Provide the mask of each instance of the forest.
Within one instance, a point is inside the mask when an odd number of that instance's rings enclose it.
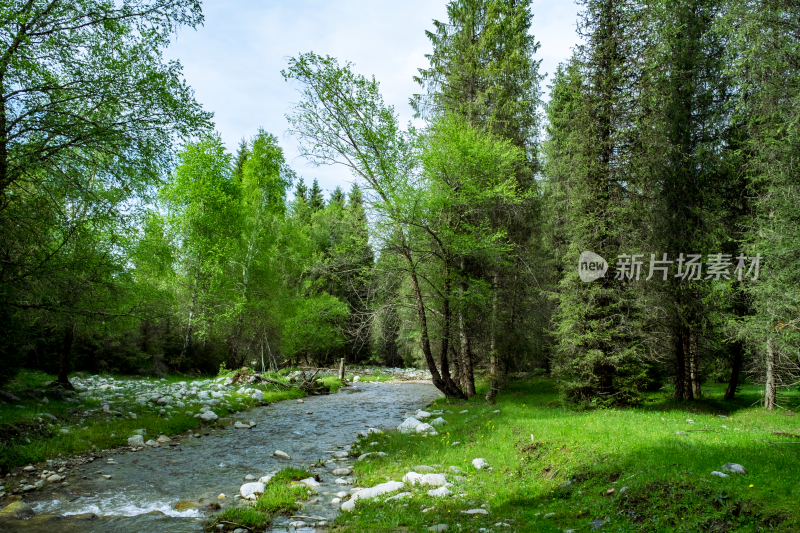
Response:
[[[577,27],[581,40],[545,88],[538,41],[530,30],[535,11],[529,0],[449,0],[446,17],[425,30],[431,46],[409,101],[422,126],[403,126],[373,77],[361,75],[347,59],[309,52],[288,58],[282,76],[299,91],[285,117],[307,163],[344,166],[352,173],[352,185],[325,194],[315,179],[304,179],[286,160],[277,132],[260,131],[230,153],[176,62],[163,57],[177,29],[202,26],[203,14],[198,0],[10,0],[0,10],[0,387],[24,368],[52,373],[64,384],[75,370],[148,376],[216,374],[220,368],[330,367],[339,363],[428,368],[435,386],[451,399],[476,396],[476,379],[488,382],[487,402],[502,394],[512,373],[552,374],[564,401],[594,407],[637,405],[646,391],[666,390],[680,400],[699,400],[704,382],[727,383],[726,400],[746,381],[762,385],[765,408],[781,407],[781,393],[800,382],[800,0],[583,0]]]

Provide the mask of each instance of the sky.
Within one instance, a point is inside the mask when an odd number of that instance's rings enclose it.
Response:
[[[407,0],[403,2],[383,0],[301,0],[285,1],[263,0],[203,0],[204,25],[195,29],[181,29],[165,55],[166,59],[180,60],[186,80],[195,89],[195,96],[205,109],[213,112],[216,128],[229,150],[234,154],[240,140],[254,136],[260,127],[277,136],[289,163],[308,185],[317,177],[323,190],[330,192],[338,185],[348,190],[353,179],[344,167],[311,167],[298,154],[296,141],[286,133],[288,125],[284,115],[298,99],[297,86],[284,80],[280,72],[287,64],[287,58],[311,51],[354,63],[355,72],[367,76],[376,75],[385,101],[394,106],[402,125],[413,119],[408,98],[420,89],[412,80],[418,69],[429,66],[424,56],[432,50],[424,31],[432,28],[432,19],[446,20],[446,0]],[[551,78],[558,64],[568,59],[578,39],[575,30],[579,8],[569,0],[533,2],[534,16],[531,31],[542,45],[536,59],[542,59],[541,72]]]

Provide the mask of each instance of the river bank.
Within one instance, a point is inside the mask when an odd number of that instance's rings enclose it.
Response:
[[[200,531],[204,522],[217,512],[240,505],[239,491],[248,476],[258,479],[287,467],[311,470],[331,486],[317,490],[323,497],[310,499],[304,506],[304,512],[331,519],[337,515],[338,507],[329,503],[330,496],[350,487],[336,484],[329,467],[350,468],[352,459],[339,460],[330,453],[346,451],[358,433],[368,427],[381,427],[398,423],[408,409],[424,406],[440,394],[429,383],[359,383],[331,395],[307,397],[301,403],[291,401],[256,407],[225,420],[221,418],[200,432],[190,428],[155,446],[115,448],[33,465],[33,470],[16,472],[12,486],[17,487],[21,477],[29,484],[34,480],[42,482],[40,488],[16,494],[36,513],[32,520],[8,521],[0,527],[36,531],[51,531],[56,519],[62,531],[138,531],[149,528],[161,531]],[[64,476],[64,481],[53,482],[39,479],[44,474]],[[274,456],[276,450],[286,451],[290,458]],[[250,428],[235,429],[236,421]],[[344,479],[352,485],[357,478]]]

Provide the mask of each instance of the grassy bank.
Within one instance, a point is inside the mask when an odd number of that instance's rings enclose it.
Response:
[[[403,489],[414,493],[410,498],[384,503],[384,498],[359,502],[352,513],[342,513],[336,521],[337,532],[394,531],[425,531],[435,524],[448,524],[451,531],[478,531],[481,527],[493,531],[648,531],[799,531],[800,523],[798,474],[800,470],[800,420],[783,412],[768,413],[758,406],[758,387],[746,385],[735,402],[722,402],[723,388],[714,385],[704,388],[705,400],[677,403],[664,394],[652,394],[644,405],[635,409],[580,411],[561,407],[553,382],[542,378],[524,382],[512,382],[493,406],[480,401],[435,401],[430,410],[441,409],[448,424],[439,428],[439,435],[426,437],[390,432],[360,440],[353,454],[380,450],[389,454],[383,458],[371,457],[355,464],[359,486],[367,487],[400,478],[417,465],[428,465],[454,479],[450,466],[463,468],[465,480],[450,487],[453,496],[433,499],[420,485]],[[749,473],[722,478],[709,475],[729,462],[745,466]],[[475,458],[485,458],[492,470],[476,470],[470,462]],[[793,391],[785,399],[797,411],[800,395]],[[483,506],[488,515],[462,513]]]
[[[296,482],[302,479],[313,478],[313,473],[295,468],[285,468],[277,473],[266,483],[264,492],[260,494],[255,502],[226,509],[216,516],[210,526],[212,530],[219,531],[218,524],[223,526],[222,531],[231,531],[237,528],[245,528],[256,531],[265,529],[278,514],[290,514],[301,509],[300,501],[308,500],[309,496],[317,493],[306,486]]]
[[[204,423],[194,416],[195,408],[190,415],[178,409],[167,416],[154,410],[152,404],[142,405],[132,401],[125,402],[123,413],[103,413],[101,400],[73,397],[77,402],[49,399],[48,404],[29,393],[20,392],[26,390],[46,390],[46,383],[53,380],[56,376],[35,372],[23,372],[3,388],[21,397],[22,401],[0,405],[0,468],[9,469],[54,458],[60,455],[69,455],[127,445],[127,439],[136,429],[146,429],[146,438],[156,438],[162,434],[170,436],[201,427]],[[262,403],[253,399],[250,394],[234,393],[229,394],[231,407],[216,406],[212,409],[221,419],[208,425],[218,425],[236,413]],[[250,384],[249,388],[261,390],[265,402],[304,397],[304,393],[296,389],[264,384]],[[111,376],[118,380],[133,382],[149,381],[163,386],[184,381],[213,379],[217,376],[203,378],[174,376],[159,380]],[[342,384],[334,378],[326,378],[322,381],[334,391]],[[287,381],[284,375],[274,375],[270,377],[281,382]]]

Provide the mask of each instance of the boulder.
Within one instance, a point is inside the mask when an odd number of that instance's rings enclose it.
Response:
[[[439,426],[447,424],[447,421],[441,417],[438,417],[429,423],[433,426]]]
[[[0,521],[7,520],[22,520],[32,518],[35,514],[34,510],[26,503],[22,501],[17,501],[12,503],[0,510]]]
[[[472,464],[474,468],[479,469],[484,469],[488,468],[488,463],[482,458],[475,458],[477,459],[473,459]]]
[[[410,492],[403,492],[393,496],[392,496],[383,501],[385,502],[392,501],[401,499],[409,496],[413,494]]]
[[[143,437],[139,434],[137,434],[127,439],[128,446],[133,447],[143,447],[145,444]]]
[[[322,484],[318,482],[312,477],[310,477],[299,481],[299,484],[300,483],[307,486],[307,487],[312,488],[317,487],[321,485]]]
[[[434,497],[442,497],[447,496],[451,494],[447,487],[442,486],[440,488],[427,491],[427,495]]]
[[[62,481],[63,477],[57,474],[53,474],[46,478],[48,479],[45,479],[49,482],[53,482],[53,483]]]
[[[441,486],[447,483],[445,476],[441,474],[436,474],[430,473],[422,476],[421,483],[426,485]]]
[[[213,411],[209,410],[199,415],[194,415],[197,417],[201,419],[202,421],[207,422],[216,421],[219,417]]]
[[[258,401],[263,401],[264,399],[263,394],[262,392],[257,390],[251,396],[252,399]]]
[[[418,482],[422,483],[421,482],[423,475],[412,471],[413,472],[409,472],[403,476],[402,481],[409,483],[413,485]]]
[[[428,418],[433,415],[431,415],[431,413],[424,411],[420,410],[419,409],[415,415],[415,418],[420,419]]]
[[[416,427],[423,423],[415,418],[411,417],[406,419],[406,420],[396,428],[402,433],[412,433],[416,431]]]
[[[353,494],[350,500],[344,503],[341,508],[346,511],[352,511],[355,506],[355,502],[359,499],[375,498],[376,497],[383,494],[396,491],[402,488],[405,484],[395,481],[389,481],[370,488],[363,489]]]
[[[415,431],[419,434],[436,435],[438,434],[435,428],[429,424],[425,423],[421,423],[415,427]]]
[[[337,468],[332,471],[332,474],[337,477],[350,475],[352,473],[352,469],[348,468]]]
[[[748,471],[741,465],[733,463],[727,463],[722,466],[722,470],[726,472],[730,472],[732,473],[746,475]]]
[[[263,493],[265,489],[265,484],[260,482],[252,482],[243,484],[240,488],[240,494],[244,499],[251,500],[257,500],[257,495]]]

